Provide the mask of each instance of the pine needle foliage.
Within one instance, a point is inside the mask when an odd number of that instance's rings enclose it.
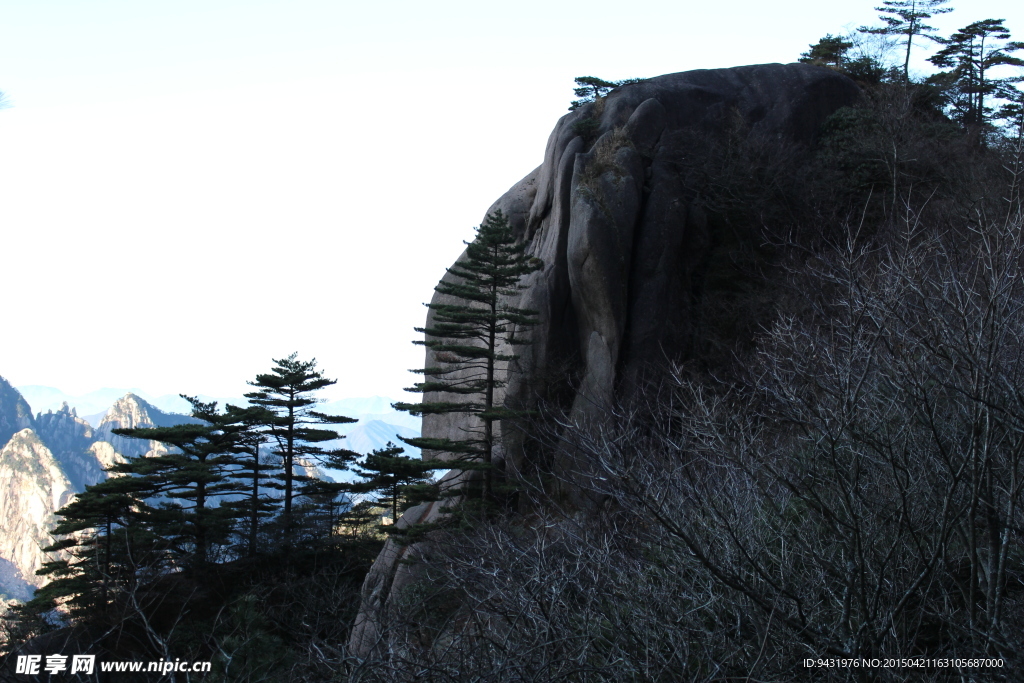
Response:
[[[609,81],[593,76],[581,76],[575,78],[574,94],[578,98],[570,103],[569,110],[573,111],[589,103],[596,102],[618,87],[629,84],[642,82],[647,79],[639,78],[632,78],[614,81]]]
[[[815,65],[842,68],[847,60],[847,54],[854,45],[852,41],[846,40],[841,36],[835,36],[828,34],[815,44],[809,46],[808,50],[800,55],[799,62]]]
[[[931,82],[945,86],[948,101],[952,106],[952,116],[970,128],[982,126],[995,116],[987,98],[1012,101],[1018,91],[1011,87],[1022,80],[1020,76],[997,78],[992,77],[991,69],[1005,66],[1024,67],[1024,59],[1011,54],[1024,50],[1024,42],[1009,41],[1011,35],[1002,19],[987,19],[973,22],[942,41],[944,48],[928,60],[937,66],[949,70],[932,76]]]
[[[480,427],[468,430],[461,439],[422,437],[402,440],[411,445],[434,453],[454,455],[460,469],[484,470],[484,499],[489,498],[492,485],[491,463],[495,444],[495,423],[522,414],[495,402],[495,392],[506,385],[509,363],[517,359],[516,355],[498,350],[501,344],[518,345],[530,341],[522,332],[538,323],[538,311],[508,305],[502,299],[516,295],[524,287],[519,284],[522,277],[543,267],[543,263],[525,252],[526,242],[517,242],[507,217],[499,210],[487,216],[460,260],[448,270],[449,276],[434,289],[441,297],[434,303],[427,304],[432,313],[426,328],[414,328],[426,338],[413,342],[431,349],[432,366],[412,371],[426,377],[407,391],[432,395],[420,403],[396,403],[393,407],[418,415],[443,414],[468,414],[476,417]]]
[[[905,82],[910,81],[909,63],[914,36],[919,36],[937,42],[943,42],[931,34],[937,30],[924,22],[935,16],[953,11],[953,7],[942,7],[950,0],[884,0],[881,6],[875,8],[880,14],[879,18],[883,21],[884,26],[878,27],[861,26],[858,30],[863,33],[882,35],[903,36],[902,40],[906,44],[903,69]]]
[[[28,613],[45,613],[62,604],[75,617],[105,612],[116,591],[130,590],[141,574],[140,569],[150,566],[162,554],[159,549],[164,545],[149,527],[148,521],[154,510],[143,499],[150,492],[148,483],[141,478],[129,476],[117,476],[89,486],[55,514],[60,519],[51,533],[55,541],[43,550],[57,555],[45,563],[37,574],[51,577],[51,581],[37,591],[34,597],[25,607]]]
[[[270,416],[262,427],[278,447],[273,451],[281,460],[280,486],[284,492],[283,521],[286,535],[290,536],[293,530],[293,500],[300,485],[308,482],[305,477],[295,474],[295,467],[305,462],[323,462],[340,469],[344,468],[344,463],[353,461],[357,454],[344,449],[326,450],[320,445],[343,437],[335,430],[321,427],[357,422],[355,418],[327,415],[312,409],[322,400],[315,396],[315,392],[336,384],[336,380],[326,378],[317,368],[317,360],[300,361],[296,352],[286,358],[274,360],[275,365],[269,373],[260,374],[248,384],[258,389],[245,395],[252,405],[266,410]]]
[[[245,427],[226,423],[217,411],[216,403],[204,403],[193,397],[182,395],[192,406],[192,416],[203,421],[199,424],[191,423],[160,427],[115,429],[114,433],[126,437],[160,442],[170,447],[168,453],[131,458],[110,468],[113,473],[138,477],[145,483],[148,498],[161,501],[150,516],[155,532],[168,540],[175,555],[200,568],[211,560],[211,552],[218,546],[223,545],[230,531],[234,514],[220,505],[226,496],[236,493],[237,487],[227,476],[234,467],[233,454],[236,448],[238,434]]]
[[[390,530],[394,530],[399,514],[420,502],[437,499],[429,472],[439,469],[447,469],[448,465],[439,461],[414,458],[403,455],[404,449],[390,442],[384,448],[373,450],[355,470],[365,480],[352,486],[354,492],[377,492],[379,496],[376,501],[377,505],[390,509],[392,522]]]

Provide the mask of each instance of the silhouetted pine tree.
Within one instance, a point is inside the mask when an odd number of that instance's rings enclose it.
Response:
[[[336,380],[327,379],[316,368],[316,360],[300,361],[294,352],[286,358],[272,360],[275,364],[270,373],[261,374],[248,384],[259,390],[245,394],[252,404],[268,411],[266,421],[261,425],[276,446],[273,452],[280,458],[282,471],[278,476],[284,492],[283,523],[286,538],[290,538],[294,524],[293,503],[299,484],[306,483],[307,477],[296,475],[294,469],[304,459],[314,462],[321,462],[340,469],[359,455],[343,449],[329,451],[317,444],[343,438],[337,431],[322,426],[357,422],[354,418],[327,415],[312,409],[321,401],[314,396],[315,392],[336,384]]]
[[[904,80],[909,83],[909,63],[914,36],[920,36],[938,43],[942,40],[931,35],[937,30],[924,22],[936,15],[953,11],[952,7],[941,7],[950,0],[883,0],[882,6],[874,8],[882,13],[879,18],[886,24],[881,27],[872,27],[862,26],[858,30],[864,33],[883,35],[902,35],[906,46],[904,62]]]
[[[229,477],[234,465],[239,436],[244,427],[227,423],[217,414],[216,403],[204,403],[195,398],[182,395],[192,406],[192,416],[204,422],[197,424],[181,424],[167,427],[116,429],[113,433],[127,437],[161,442],[171,448],[170,453],[131,458],[109,469],[114,473],[139,477],[144,481],[147,496],[157,502],[150,516],[154,532],[166,539],[175,555],[201,567],[209,561],[211,548],[226,542],[235,515],[231,509],[220,505],[224,497],[237,492],[237,487]]]
[[[116,476],[88,487],[55,513],[59,520],[51,533],[57,539],[44,551],[59,554],[56,559],[46,562],[37,573],[52,578],[24,607],[30,612],[45,612],[63,603],[73,617],[102,614],[118,592],[131,590],[147,568],[159,568],[164,544],[147,524],[153,510],[143,499],[153,492],[147,480],[130,476]]]
[[[526,242],[517,242],[507,218],[499,211],[486,217],[462,258],[448,270],[449,277],[434,288],[442,297],[437,303],[427,304],[432,313],[425,328],[414,328],[426,338],[413,342],[429,348],[434,365],[415,371],[427,378],[406,391],[439,394],[438,398],[414,404],[397,402],[393,407],[418,415],[460,413],[475,416],[480,428],[467,431],[464,438],[401,438],[404,442],[424,450],[457,456],[453,466],[459,469],[482,469],[484,473],[483,500],[490,500],[493,485],[492,458],[495,444],[494,423],[522,414],[495,403],[495,390],[505,386],[509,363],[518,357],[498,350],[501,342],[511,345],[527,343],[528,339],[524,332],[538,322],[537,311],[502,304],[502,298],[515,295],[523,288],[519,283],[522,277],[541,268],[543,262],[525,253]]]
[[[354,493],[377,492],[381,494],[376,503],[391,510],[393,522],[397,522],[400,513],[412,506],[424,501],[436,499],[436,487],[431,483],[429,473],[434,470],[450,468],[450,464],[436,460],[424,460],[403,455],[404,449],[389,442],[384,448],[375,450],[364,459],[354,470],[365,480],[351,486]]]

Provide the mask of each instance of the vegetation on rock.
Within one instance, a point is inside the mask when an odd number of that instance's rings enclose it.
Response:
[[[863,27],[859,36],[826,35],[801,56],[802,65],[749,67],[614,90],[620,83],[579,77],[574,109],[592,102],[586,131],[560,128],[571,163],[541,169],[551,180],[524,203],[511,191],[477,229],[477,237],[437,287],[424,333],[423,402],[395,405],[434,422],[409,444],[424,449],[426,460],[407,459],[393,443],[365,458],[358,484],[307,483],[293,471],[307,457],[346,468],[354,454],[322,448],[349,419],[315,412],[315,392],[333,382],[293,354],[256,379],[252,410],[193,403],[196,424],[119,432],[172,445],[171,452],[131,459],[60,511],[48,586],[10,622],[10,638],[30,646],[59,630],[85,649],[96,645],[115,658],[213,659],[216,680],[539,681],[905,680],[907,667],[807,668],[807,659],[913,660],[915,680],[1015,680],[1024,668],[1024,407],[1020,358],[1024,353],[1024,98],[1010,69],[1024,65],[1002,20],[977,21],[944,38],[923,22],[948,10],[944,0],[885,0],[881,27]],[[457,494],[482,502],[488,511],[459,526],[437,525],[411,543],[387,542],[377,522],[435,494],[427,472],[443,467],[479,472],[480,492],[466,484]],[[360,652],[346,644],[357,625],[361,586],[364,604],[375,599],[374,640]],[[948,71],[918,79],[909,68],[911,50],[923,38],[942,45],[930,62]],[[543,370],[517,365],[512,349],[537,337],[546,345]],[[874,35],[901,37],[899,55],[869,54],[862,39]],[[551,294],[543,319],[522,282],[544,267],[530,282]],[[514,368],[538,380],[508,399]],[[517,489],[520,505],[500,505],[500,476]],[[758,101],[771,83],[801,102]],[[519,426],[515,457],[529,467],[511,467],[509,422]],[[547,264],[531,256],[540,243],[556,245]],[[696,81],[707,101],[679,103]],[[275,484],[285,493],[280,500],[260,493]],[[345,495],[376,495],[358,507]],[[813,89],[823,102],[800,100]]]
[[[496,444],[498,423],[522,414],[498,403],[496,392],[507,385],[508,366],[518,357],[502,349],[529,343],[528,329],[537,323],[537,312],[508,304],[508,298],[516,296],[522,288],[521,277],[542,268],[541,262],[525,253],[526,242],[517,241],[507,218],[500,211],[488,216],[478,228],[476,238],[467,244],[466,252],[434,290],[439,294],[428,306],[431,312],[426,328],[416,328],[426,339],[414,341],[429,349],[429,366],[415,371],[427,378],[407,390],[430,395],[420,403],[397,403],[394,407],[418,415],[460,414],[472,417],[473,425],[457,438],[420,437],[403,441],[433,454],[448,454],[456,456],[451,466],[466,470],[478,469],[483,471],[483,501],[491,501],[494,483],[493,460]]]

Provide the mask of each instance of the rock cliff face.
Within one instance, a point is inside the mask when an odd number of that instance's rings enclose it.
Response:
[[[700,341],[703,299],[714,285],[709,275],[715,256],[731,238],[706,188],[731,183],[742,186],[744,177],[726,177],[730,150],[756,148],[797,160],[814,142],[826,117],[859,99],[859,90],[852,81],[828,69],[798,64],[773,64],[671,74],[618,88],[605,98],[562,117],[549,137],[542,164],[489,207],[506,213],[530,254],[544,261],[544,268],[524,280],[525,290],[512,305],[539,310],[541,323],[530,332],[533,344],[515,349],[521,358],[500,401],[529,406],[537,395],[562,393],[567,410],[580,421],[595,417],[660,362],[686,358]],[[402,560],[424,551],[422,543],[404,548],[389,541],[365,581],[361,610],[351,639],[352,652],[364,656],[379,640],[379,621],[391,595],[410,579],[414,569]],[[425,416],[422,436],[458,439],[468,425],[463,415]],[[518,469],[529,467],[523,450],[507,444],[496,465]],[[431,521],[441,512],[437,503],[414,508],[405,514],[405,522]],[[426,395],[424,401],[445,400],[442,396]]]
[[[38,415],[36,419],[37,431],[40,437],[52,452],[66,474],[75,492],[83,491],[86,486],[99,482],[106,476],[102,469],[102,465],[89,450],[95,439],[92,427],[87,421],[77,416],[77,412],[65,402],[60,410]]]
[[[11,563],[25,583],[35,586],[41,585],[40,580],[35,574],[46,558],[41,548],[52,543],[48,533],[55,521],[53,513],[69,501],[75,491],[56,458],[33,430],[26,428],[14,435],[0,452],[0,516],[3,520],[3,558]]]
[[[4,377],[0,377],[0,444],[5,444],[16,433],[24,429],[32,427],[34,423],[30,407],[18,391],[11,386]]]

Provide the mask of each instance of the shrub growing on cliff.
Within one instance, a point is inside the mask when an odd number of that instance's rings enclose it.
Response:
[[[377,492],[380,496],[375,503],[391,511],[392,531],[401,513],[419,502],[436,499],[436,488],[430,480],[428,473],[438,469],[447,469],[447,465],[443,462],[403,456],[404,450],[390,442],[384,448],[374,450],[356,468],[356,472],[365,480],[350,486],[353,493]]]
[[[782,316],[762,335],[746,366],[725,377],[678,365],[661,384],[616,407],[600,430],[559,419],[546,434],[573,458],[567,471],[594,473],[584,485],[604,504],[581,515],[536,489],[530,519],[504,519],[460,535],[440,536],[424,572],[430,579],[392,625],[392,658],[381,663],[410,676],[422,670],[450,672],[453,681],[555,680],[651,681],[794,680],[907,680],[906,669],[807,670],[803,658],[979,658],[1002,663],[971,669],[971,680],[1011,680],[1024,664],[1024,543],[1024,424],[1019,357],[1024,351],[1024,229],[1018,216],[1003,224],[980,220],[943,236],[914,230],[819,249],[790,281],[804,305],[799,315]],[[915,668],[913,680],[948,680],[950,668]],[[418,608],[433,595],[446,599],[444,619]]]
[[[810,45],[808,51],[800,55],[799,62],[808,64],[833,66],[840,69],[847,60],[845,55],[854,45],[852,41],[844,40],[843,36],[834,36],[828,34],[813,45]]]

